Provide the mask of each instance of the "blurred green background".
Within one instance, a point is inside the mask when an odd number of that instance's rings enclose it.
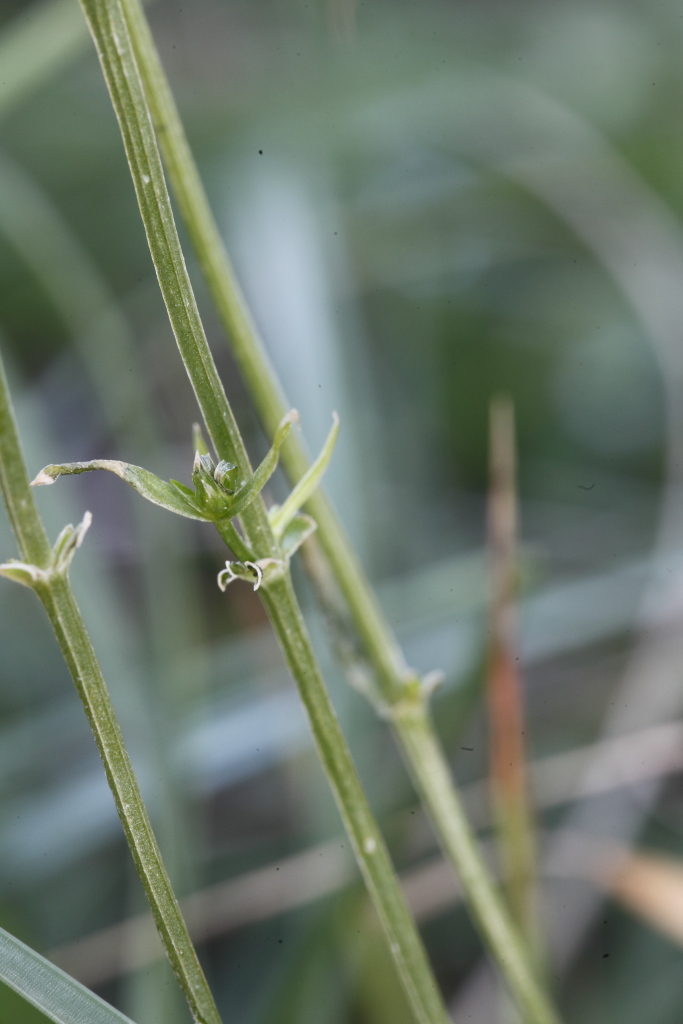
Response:
[[[677,857],[683,853],[680,784],[682,734],[683,474],[683,5],[680,0],[576,3],[310,0],[199,0],[187,5],[156,0],[149,15],[224,237],[311,450],[318,450],[337,408],[343,431],[326,483],[414,666],[446,672],[434,713],[460,782],[475,783],[487,771],[486,734],[481,695],[486,639],[485,544],[489,400],[501,391],[513,396],[517,416],[524,590],[521,654],[526,685],[529,757],[541,764],[537,790],[550,970],[566,1020],[583,1024],[680,1024],[683,983],[680,945],[594,887],[567,844],[578,829],[627,850],[633,844]],[[239,584],[221,596],[214,583],[225,556],[211,530],[164,515],[105,474],[75,478],[37,496],[52,535],[90,508],[95,521],[72,573],[177,889],[184,895],[272,866],[220,906],[201,950],[225,1020],[253,1024],[367,1024],[409,1021],[364,903],[293,689],[254,594]],[[189,479],[194,403],[156,285],[113,113],[76,3],[24,3],[0,3],[0,327],[31,474],[47,463],[109,457],[145,465],[160,475]],[[168,970],[140,966],[145,941],[111,931],[107,948],[91,936],[145,909],[86,723],[41,610],[28,591],[0,584],[1,924],[44,953],[82,939],[67,966],[141,1024],[180,1024],[189,1020]],[[435,846],[386,729],[334,664],[324,626],[300,575],[298,583],[340,717],[401,871],[438,864]],[[514,1020],[499,996],[466,913],[435,874],[421,912],[426,943],[456,1020]],[[210,343],[254,457],[267,447],[189,252]],[[2,992],[0,1018],[27,1024],[43,1018]],[[594,760],[621,733],[635,738],[616,768]],[[7,521],[0,518],[0,554],[16,554]],[[582,772],[592,763],[595,795],[580,791]],[[572,772],[550,758],[574,750]],[[315,847],[318,861],[286,860]]]

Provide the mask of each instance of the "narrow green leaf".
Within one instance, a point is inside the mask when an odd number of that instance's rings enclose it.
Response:
[[[284,557],[289,560],[304,542],[317,528],[317,523],[309,516],[305,514],[301,514],[295,516],[286,527],[281,539],[281,545]]]
[[[294,410],[290,410],[281,422],[276,432],[272,447],[252,476],[235,494],[230,507],[229,516],[232,518],[244,511],[261,491],[276,468],[280,449],[286,438],[293,423],[298,423],[298,413]]]
[[[210,517],[198,508],[185,491],[182,485],[166,482],[143,468],[116,460],[94,460],[86,462],[79,462],[46,466],[32,482],[32,486],[36,486],[53,484],[60,475],[71,475],[98,470],[105,470],[116,474],[149,501],[182,516],[203,521],[210,521]]]
[[[131,1020],[105,1002],[74,979],[0,927],[0,980],[12,989],[57,1024],[134,1024]]]
[[[92,521],[92,514],[87,510],[82,521],[75,527],[71,524],[67,525],[60,533],[53,548],[53,567],[56,572],[64,574],[68,571],[76,550],[80,547]]]
[[[169,483],[176,489],[184,496],[190,498],[193,502],[195,499],[195,492],[189,487],[181,482],[171,478]]]
[[[317,488],[331,458],[336,442],[340,425],[338,414],[333,412],[333,425],[322,449],[319,456],[294,488],[282,506],[277,506],[272,509],[270,515],[272,528],[277,537],[282,537],[288,525]]]

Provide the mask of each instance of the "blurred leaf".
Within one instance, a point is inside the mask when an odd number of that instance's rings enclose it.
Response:
[[[683,946],[683,861],[655,854],[639,854],[628,856],[608,885],[612,895],[631,911],[678,944]]]
[[[133,1024],[130,1020],[9,933],[0,928],[0,979],[57,1024]]]
[[[317,528],[316,522],[309,516],[304,514],[300,514],[295,516],[290,522],[285,529],[281,541],[283,554],[288,560],[298,550],[301,545]]]

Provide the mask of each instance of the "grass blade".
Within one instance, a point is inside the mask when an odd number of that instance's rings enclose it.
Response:
[[[0,980],[38,1009],[50,1020],[58,1024],[134,1024],[128,1018],[5,930],[0,927]]]

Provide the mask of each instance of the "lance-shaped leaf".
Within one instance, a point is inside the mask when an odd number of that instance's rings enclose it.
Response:
[[[336,442],[339,430],[339,418],[336,412],[333,412],[333,425],[322,449],[318,457],[292,491],[282,506],[273,506],[269,513],[272,527],[275,534],[278,538],[282,538],[288,525],[317,488],[331,458]]]
[[[182,485],[166,482],[143,468],[116,460],[94,460],[87,462],[80,462],[46,466],[32,482],[33,486],[53,484],[60,475],[70,475],[99,470],[112,472],[121,478],[148,500],[168,510],[189,518],[211,522],[212,516],[197,506],[193,493]]]
[[[37,1008],[50,1020],[60,1024],[133,1024],[129,1019],[64,972],[0,927],[0,980]]]
[[[92,514],[87,510],[82,521],[75,527],[69,524],[61,531],[53,548],[53,570],[61,575],[67,573],[76,550],[80,547],[92,521]]]
[[[288,434],[292,424],[300,421],[296,410],[291,410],[282,420],[276,432],[271,449],[256,470],[251,478],[235,493],[230,508],[229,514],[231,518],[239,514],[246,509],[261,491],[276,468],[280,449]]]

